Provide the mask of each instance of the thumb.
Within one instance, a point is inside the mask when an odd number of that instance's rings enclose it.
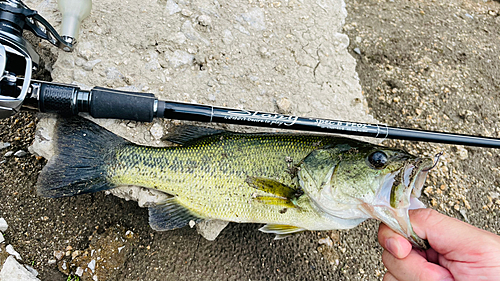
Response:
[[[412,226],[416,234],[423,239],[427,239],[431,247],[438,253],[444,255],[447,259],[462,260],[473,260],[475,258],[463,255],[474,255],[481,254],[481,249],[484,249],[485,244],[490,239],[498,244],[498,237],[491,233],[480,229],[466,223],[439,213],[431,209],[416,209],[409,212]]]

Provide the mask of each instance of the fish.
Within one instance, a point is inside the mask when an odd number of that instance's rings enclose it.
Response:
[[[168,199],[149,206],[149,224],[154,230],[161,231],[177,229],[204,220],[221,220],[240,223],[254,223],[265,224],[259,231],[276,234],[276,238],[282,238],[298,232],[353,228],[367,219],[374,218],[380,220],[405,237],[417,247],[426,248],[429,244],[414,233],[408,214],[409,209],[426,207],[419,199],[428,171],[433,167],[433,159],[417,157],[399,149],[385,147],[348,138],[325,135],[289,133],[239,133],[196,126],[177,126],[166,138],[173,145],[165,147],[152,147],[137,145],[83,118],[59,119],[54,138],[56,153],[47,163],[38,177],[37,192],[42,197],[57,198],[108,190],[119,186],[132,185],[158,190],[169,195]]]

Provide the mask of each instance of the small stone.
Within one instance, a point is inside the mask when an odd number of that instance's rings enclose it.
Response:
[[[71,255],[71,251],[66,251],[65,254],[65,256],[69,257]]]
[[[21,260],[21,258],[20,254],[16,251],[14,250],[13,246],[9,244],[10,245],[7,245],[5,249],[6,249],[7,253],[8,253],[13,256],[15,256],[17,260]]]
[[[93,258],[88,264],[89,265],[87,265],[89,269],[93,272],[94,272],[95,268],[96,262]]]
[[[361,55],[361,52],[359,48],[354,48],[353,50],[356,54]]]
[[[4,218],[0,218],[0,230],[1,232],[5,232],[7,230],[8,226],[8,225]]]
[[[14,151],[9,151],[3,155],[5,156],[3,157],[11,157],[14,153]]]
[[[18,151],[14,153],[14,156],[18,158],[19,158],[23,157],[27,155],[27,152],[26,152],[22,150],[18,150]]]
[[[198,20],[198,23],[203,26],[211,26],[212,22],[211,21],[211,17],[207,15],[200,15],[197,20]]]
[[[462,146],[456,146],[457,150],[457,155],[460,160],[466,160],[468,157],[468,151]]]
[[[0,233],[0,243],[3,243],[5,241],[4,237],[2,233]]]
[[[189,223],[190,228],[193,228],[196,224],[197,223],[193,220],[190,220]]]
[[[73,249],[72,246],[68,245],[66,248],[66,251],[71,251]]]
[[[216,99],[215,95],[212,94],[208,94],[208,99],[213,102],[213,101],[217,100]]]
[[[6,148],[10,147],[11,144],[7,142],[0,142],[0,150],[2,150]]]
[[[61,260],[64,256],[65,255],[64,251],[61,251],[57,250],[59,251],[54,251],[53,256],[54,254],[54,256],[57,260]]]
[[[81,254],[81,251],[77,250],[75,252],[74,250],[71,254],[72,259],[74,259]]]
[[[182,15],[188,17],[192,15],[192,12],[190,10],[186,9],[182,9],[181,12]]]
[[[292,105],[289,99],[285,98],[280,98],[276,103],[278,107],[280,113],[289,113],[291,109],[291,105]]]
[[[327,238],[322,238],[318,240],[318,243],[321,244],[327,245],[328,247],[332,247],[333,245],[333,241],[329,238],[331,237],[325,237]]]
[[[134,231],[127,230],[125,234],[125,236],[128,240],[129,239],[133,238],[134,233],[132,232]]]
[[[82,277],[82,276],[84,272],[83,268],[79,267],[78,266],[75,272],[76,275],[80,277]]]
[[[154,139],[158,140],[162,138],[164,136],[164,132],[163,128],[160,124],[156,123],[151,127],[150,132]]]
[[[54,259],[51,259],[50,261],[49,259],[47,263],[50,265],[54,264],[58,261]]]

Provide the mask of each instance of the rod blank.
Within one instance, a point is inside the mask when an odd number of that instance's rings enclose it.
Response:
[[[315,118],[307,118],[290,115],[286,115],[247,110],[242,110],[205,105],[166,101],[159,101],[158,111],[156,116],[173,119],[206,122],[226,123],[251,126],[279,128],[297,130],[341,134],[381,138],[407,140],[471,146],[494,148],[500,148],[500,139],[468,135],[393,127],[377,124],[372,124]]]

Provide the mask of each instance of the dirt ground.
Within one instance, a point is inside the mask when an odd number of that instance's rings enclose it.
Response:
[[[0,178],[0,216],[8,218],[9,228],[4,234],[6,239],[40,274],[41,280],[66,280],[93,250],[100,250],[102,259],[108,261],[108,266],[98,269],[103,280],[243,280],[381,280],[384,270],[380,257],[381,249],[376,242],[377,222],[368,222],[350,231],[310,232],[297,235],[289,239],[274,241],[272,236],[256,231],[259,226],[248,224],[231,224],[215,242],[206,241],[190,229],[160,233],[149,229],[146,209],[139,208],[135,202],[129,202],[101,193],[54,200],[37,197],[34,185],[38,174],[45,162],[30,155],[20,158],[3,156],[8,151],[27,150],[34,137],[35,115],[24,113],[0,122],[0,141],[12,143],[10,147],[1,151]],[[393,126],[500,137],[500,93],[499,89],[500,43],[500,3],[491,1],[358,1],[347,1],[348,18],[344,29],[351,42],[349,49],[358,62],[357,70],[371,113],[379,120]],[[445,152],[438,167],[429,174],[423,199],[431,208],[499,234],[500,192],[500,158],[498,150],[423,143],[384,141],[386,145],[401,147],[415,154],[428,155]],[[318,244],[318,239],[328,237],[333,243],[333,247]],[[54,263],[54,251],[67,256]],[[118,253],[108,246],[114,243],[121,249]]]

